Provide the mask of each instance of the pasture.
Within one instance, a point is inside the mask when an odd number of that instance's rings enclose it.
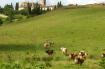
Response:
[[[51,66],[50,68],[49,65],[47,69],[90,69],[94,68],[97,69],[101,69],[101,67],[99,66],[101,51],[102,53],[104,48],[105,49],[105,7],[100,7],[96,8],[77,8],[67,9],[63,8],[55,10],[56,11],[49,12],[45,14],[25,20],[19,22],[6,25],[0,27],[0,66],[3,68],[0,68],[1,69],[8,69],[1,66],[5,63],[9,63],[8,61],[12,61],[13,59],[13,62],[18,61],[20,65],[20,66],[24,67],[21,69],[38,69],[37,67],[35,68],[30,64],[34,64],[43,63],[43,61],[37,62],[39,63],[34,62],[29,64],[29,63],[24,60],[27,56],[34,57],[38,56],[39,57],[43,57],[47,56],[43,47],[43,42],[46,40],[50,40],[54,41],[54,46],[53,48],[55,52],[53,56],[53,60],[51,62],[50,60]],[[74,64],[73,61],[69,61],[67,57],[62,54],[60,50],[60,47],[64,47],[68,48],[70,52],[84,50],[89,54],[87,59],[83,65],[82,66]],[[15,64],[13,63],[9,62],[12,64]],[[35,60],[30,60],[33,61]],[[26,67],[29,66],[28,68]],[[20,69],[22,68],[17,68]],[[8,68],[8,64],[7,65]]]

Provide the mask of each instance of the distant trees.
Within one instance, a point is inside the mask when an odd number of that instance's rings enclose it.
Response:
[[[32,3],[27,3],[27,8],[23,8],[25,9],[19,11],[20,13],[21,14],[27,16],[34,15],[38,15],[42,14],[43,10],[42,12],[42,9],[38,3],[34,4],[33,8],[31,4]]]
[[[59,8],[63,6],[61,1],[60,0],[57,4],[58,9]]]
[[[19,3],[17,2],[15,6],[15,10],[17,10],[18,12],[19,8]]]
[[[3,9],[0,5],[0,13],[3,13]]]
[[[2,20],[0,20],[0,25],[5,22],[13,22],[13,21],[19,21],[19,20],[22,20],[22,17],[24,19],[28,17],[31,17],[31,16],[37,16],[37,15],[41,15],[43,12],[46,12],[42,10],[42,7],[40,6],[40,4],[36,3],[25,2],[25,6],[23,5],[21,7],[19,7],[19,3],[18,2],[15,4],[15,7],[12,5],[12,3],[10,5],[9,4],[6,5],[2,8],[2,7],[0,7],[0,13],[1,13],[7,16],[5,19],[3,19],[3,21]],[[44,10],[45,8],[43,8]],[[18,10],[21,9],[21,10]],[[47,10],[46,11],[47,11]]]
[[[27,4],[27,10],[29,16],[31,13],[31,6],[29,2]]]
[[[33,10],[32,9],[32,14],[37,15],[43,14],[42,13],[42,9],[38,3],[36,3]]]

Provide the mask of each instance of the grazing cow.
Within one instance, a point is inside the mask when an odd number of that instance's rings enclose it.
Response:
[[[74,61],[77,65],[78,64],[82,65],[84,63],[85,59],[83,56],[77,56]]]
[[[50,46],[51,45],[47,42],[44,43],[44,48],[49,48]]]
[[[54,52],[53,50],[47,50],[46,53],[50,56],[52,56]]]
[[[78,53],[71,53],[70,55],[69,53],[69,58],[73,60],[78,56]]]
[[[80,51],[78,55],[84,57],[86,60],[86,58],[88,54],[84,51]]]
[[[65,56],[69,55],[66,53],[68,52],[67,48],[61,47],[60,49]]]
[[[105,58],[105,52],[103,52],[101,56],[103,58]]]
[[[44,42],[44,46],[43,44],[44,48],[47,48],[45,49],[52,47],[54,44],[53,40],[51,43],[51,41],[48,41]]]
[[[86,58],[88,54],[84,51],[80,51],[77,57],[76,57],[74,61],[77,65],[78,64],[82,65],[86,59]]]

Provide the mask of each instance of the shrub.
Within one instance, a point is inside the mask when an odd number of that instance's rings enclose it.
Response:
[[[20,14],[17,15],[15,15],[15,20],[19,21],[23,19],[26,19],[28,17]]]
[[[2,19],[1,18],[0,21],[0,27],[3,23]]]
[[[105,69],[105,58],[102,58],[102,59],[99,65],[104,69]]]

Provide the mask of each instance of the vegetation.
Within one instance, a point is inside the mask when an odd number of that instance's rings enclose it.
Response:
[[[0,13],[7,15],[8,17],[5,21],[4,19],[4,23],[7,22],[11,23],[12,22],[17,21],[15,20],[19,20],[19,19],[15,19],[18,18],[14,16],[20,15],[27,16],[28,17],[40,15],[44,12],[46,11],[42,11],[42,10],[39,4],[37,2],[34,7],[34,8],[31,7],[31,3],[28,2],[27,5],[27,7],[22,10],[19,10],[19,3],[17,2],[14,10],[13,6],[11,2],[11,5],[8,5],[8,4],[3,7],[4,8],[0,7]],[[21,20],[23,19],[20,19],[20,21]],[[22,16],[22,18],[23,18],[23,17]]]
[[[18,11],[19,9],[19,3],[17,2],[15,6],[15,10]]]
[[[63,5],[61,1],[59,2],[58,2],[57,6],[58,8],[63,7]]]
[[[105,69],[105,58],[102,58],[101,63],[100,61],[100,66],[104,69]]]
[[[1,18],[0,21],[0,27],[3,23],[2,19]]]
[[[3,9],[0,5],[0,13],[3,13]]]
[[[5,7],[3,9],[3,13],[9,17],[6,19],[10,22],[12,22],[14,18],[14,9],[12,4],[10,5],[5,5]]]
[[[100,63],[101,57],[100,59],[101,52],[104,48],[105,50],[105,38],[105,31],[103,31],[105,28],[105,23],[104,19],[105,19],[104,13],[105,15],[105,11],[104,7],[93,7],[89,8],[85,8],[67,9],[63,8],[47,13],[43,15],[38,16],[21,21],[17,22],[13,24],[5,25],[0,27],[0,57],[1,55],[0,61],[1,69],[10,69],[4,67],[18,67],[18,69],[38,69],[44,68],[49,69],[90,69],[94,68],[97,69],[101,69]],[[68,49],[70,52],[84,50],[88,52],[88,57],[87,59],[82,66],[81,66],[74,64],[74,62],[70,60],[62,54],[59,49],[61,46],[68,48]],[[46,59],[44,58],[48,57],[48,56],[43,48],[43,43],[46,39],[55,41],[54,42],[54,52],[53,59],[50,61],[45,61]],[[38,58],[34,60],[32,58]],[[42,57],[44,57],[43,61],[42,58]],[[12,69],[16,69],[14,68],[9,68]],[[29,53],[26,52],[28,51]],[[103,67],[103,62],[102,65]]]

